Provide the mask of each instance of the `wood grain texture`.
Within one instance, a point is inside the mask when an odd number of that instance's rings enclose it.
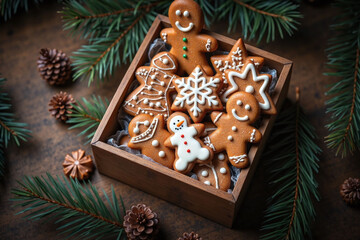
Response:
[[[8,78],[5,88],[11,95],[16,112],[20,120],[29,123],[34,137],[20,149],[13,146],[7,151],[8,169],[6,181],[0,185],[0,239],[56,239],[56,225],[46,222],[31,222],[14,215],[18,209],[11,208],[11,188],[17,186],[16,181],[23,175],[40,175],[46,172],[56,175],[62,175],[62,161],[66,154],[81,147],[90,153],[90,145],[82,146],[83,141],[76,136],[78,130],[68,131],[67,126],[55,121],[47,111],[47,104],[52,95],[61,90],[69,91],[78,99],[83,96],[87,97],[94,93],[111,99],[128,66],[124,66],[116,72],[111,81],[87,89],[87,82],[78,82],[66,87],[51,87],[42,80],[37,72],[36,61],[40,47],[55,47],[69,54],[85,42],[69,37],[67,33],[62,31],[61,19],[57,11],[61,10],[61,5],[48,1],[38,8],[34,7],[26,14],[21,12],[8,22],[0,24],[0,72]],[[294,61],[289,97],[293,99],[295,86],[299,86],[302,91],[301,103],[306,113],[315,127],[320,139],[319,143],[325,152],[321,155],[320,170],[318,178],[321,201],[316,206],[317,216],[313,231],[314,239],[359,239],[360,231],[358,224],[360,220],[360,211],[346,206],[339,195],[339,186],[346,177],[360,177],[360,153],[341,159],[334,156],[334,152],[327,149],[321,140],[328,132],[323,127],[328,120],[324,106],[326,85],[332,81],[323,75],[326,58],[324,52],[328,38],[331,37],[328,27],[332,16],[338,14],[328,6],[316,7],[305,5],[300,10],[305,14],[300,29],[292,38],[286,38],[269,44],[261,43],[258,47]],[[266,197],[268,193],[266,178],[264,179],[264,168],[261,164],[256,171],[234,229],[229,229],[129,186],[95,172],[91,180],[98,187],[110,192],[110,184],[114,185],[116,192],[122,195],[126,206],[140,202],[148,204],[159,214],[161,222],[161,239],[175,239],[185,231],[196,231],[205,239],[258,239],[258,228],[261,223]],[[226,35],[222,22],[213,26],[212,30]],[[239,32],[228,36],[235,39],[241,37]]]

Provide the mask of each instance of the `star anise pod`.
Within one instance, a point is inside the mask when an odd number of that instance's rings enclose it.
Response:
[[[80,149],[76,151],[73,151],[71,156],[67,154],[63,163],[64,171],[65,175],[75,179],[75,178],[79,180],[85,180],[89,178],[89,174],[92,172],[93,168],[93,163],[90,155],[85,156],[85,151],[81,149]]]

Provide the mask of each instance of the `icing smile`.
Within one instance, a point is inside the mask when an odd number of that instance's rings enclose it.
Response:
[[[234,117],[235,118],[240,121],[247,121],[249,119],[248,115],[246,115],[242,117],[238,116],[235,109],[232,109],[232,113]]]
[[[176,21],[175,24],[178,29],[183,32],[187,32],[191,31],[194,26],[194,25],[191,21],[187,27],[183,27],[181,26],[179,21]]]
[[[180,126],[177,124],[178,127],[175,127],[175,130],[181,130],[183,128],[183,124],[180,125]]]

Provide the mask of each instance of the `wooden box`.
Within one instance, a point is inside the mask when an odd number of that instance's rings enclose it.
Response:
[[[226,226],[231,227],[243,200],[252,177],[259,162],[261,153],[265,146],[276,116],[264,116],[260,129],[263,135],[262,141],[257,145],[252,145],[248,155],[251,162],[250,167],[242,170],[239,178],[231,194],[206,185],[201,182],[182,174],[131,154],[107,144],[106,140],[118,130],[117,114],[125,98],[131,83],[134,79],[136,69],[144,64],[148,59],[147,55],[150,42],[159,37],[161,29],[170,26],[168,18],[160,15],[154,21],[115,94],[101,122],[91,143],[93,152],[99,172],[119,180],[134,187],[177,205]],[[277,70],[278,80],[272,98],[278,110],[279,110],[287,94],[292,67],[291,61],[249,45],[245,45],[250,54],[265,57],[265,65]],[[219,50],[229,51],[237,41],[224,36],[204,30],[205,33],[211,35],[217,39],[219,44]]]

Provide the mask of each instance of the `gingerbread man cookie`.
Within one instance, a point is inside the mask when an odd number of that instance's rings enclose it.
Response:
[[[170,138],[170,134],[165,128],[165,123],[163,115],[158,115],[154,117],[146,114],[140,114],[133,118],[129,124],[129,134],[131,138],[128,143],[128,147],[135,149],[140,149],[143,154],[149,157],[155,161],[169,168],[172,168],[175,157],[174,151],[164,146],[164,142],[169,136]]]
[[[253,143],[260,142],[262,135],[260,131],[250,125],[256,121],[260,114],[260,109],[257,100],[252,94],[244,92],[235,92],[228,100],[226,107],[227,113],[221,112],[213,112],[211,115],[211,119],[218,128],[209,135],[209,140],[216,152],[226,151],[229,158],[230,163],[237,168],[244,168],[248,166],[249,162],[247,154],[247,142]]]
[[[190,119],[186,114],[182,113],[173,113],[169,118],[167,123],[167,127],[169,131],[173,133],[165,142],[165,146],[167,146],[171,148],[175,148],[176,158],[174,164],[174,170],[183,173],[187,173],[193,169],[195,163],[206,163],[210,162],[213,156],[212,150],[203,143],[199,138],[204,130],[204,124],[190,124]]]
[[[207,76],[203,70],[200,66],[196,66],[196,67],[189,77],[177,78],[174,82],[175,87],[178,94],[175,99],[171,107],[171,110],[176,111],[185,111],[187,110],[191,117],[194,122],[198,123],[202,121],[208,111],[220,110],[224,109],[217,92],[221,89],[222,81],[219,76]]]
[[[170,99],[170,93],[174,91],[173,80],[179,76],[173,74],[176,73],[178,66],[177,62],[174,56],[167,52],[160,52],[152,60],[150,66],[144,66],[137,69],[136,77],[140,84],[140,86],[130,93],[124,103],[124,108],[127,113],[133,116],[144,113],[151,115],[149,116],[163,115],[166,120],[171,113],[170,106],[171,106]]]
[[[252,60],[247,60],[244,66],[241,71],[229,69],[225,71],[225,75],[228,80],[229,86],[225,92],[223,96],[227,98],[229,96],[235,92],[240,91],[245,91],[254,95],[257,100],[262,111],[266,114],[275,115],[277,111],[275,106],[271,98],[268,93],[269,88],[271,80],[271,75],[267,74],[259,74],[259,73]]]
[[[228,84],[227,80],[225,76],[225,70],[230,69],[236,70],[240,71],[244,65],[246,61],[250,60],[258,70],[262,68],[264,62],[264,58],[257,56],[249,56],[246,49],[242,39],[240,38],[234,45],[230,51],[228,55],[220,55],[212,56],[210,59],[217,73],[221,74],[224,81],[224,84],[220,93],[222,101],[226,103],[228,96],[223,95],[227,88],[228,88]]]
[[[230,188],[231,180],[231,175],[229,167],[227,163],[228,161],[226,154],[222,153],[218,153],[220,154],[215,154],[213,159],[211,163],[207,164],[196,164],[193,171],[197,176],[200,181],[207,185],[226,191]]]
[[[164,41],[172,46],[170,53],[175,55],[179,63],[179,74],[182,75],[184,71],[189,75],[197,65],[201,65],[206,73],[209,75],[213,75],[213,71],[206,60],[205,52],[212,52],[216,50],[218,46],[217,41],[214,37],[200,33],[204,25],[204,19],[202,11],[199,5],[194,0],[175,0],[170,6],[168,14],[172,28],[166,28],[161,31],[161,36]]]

